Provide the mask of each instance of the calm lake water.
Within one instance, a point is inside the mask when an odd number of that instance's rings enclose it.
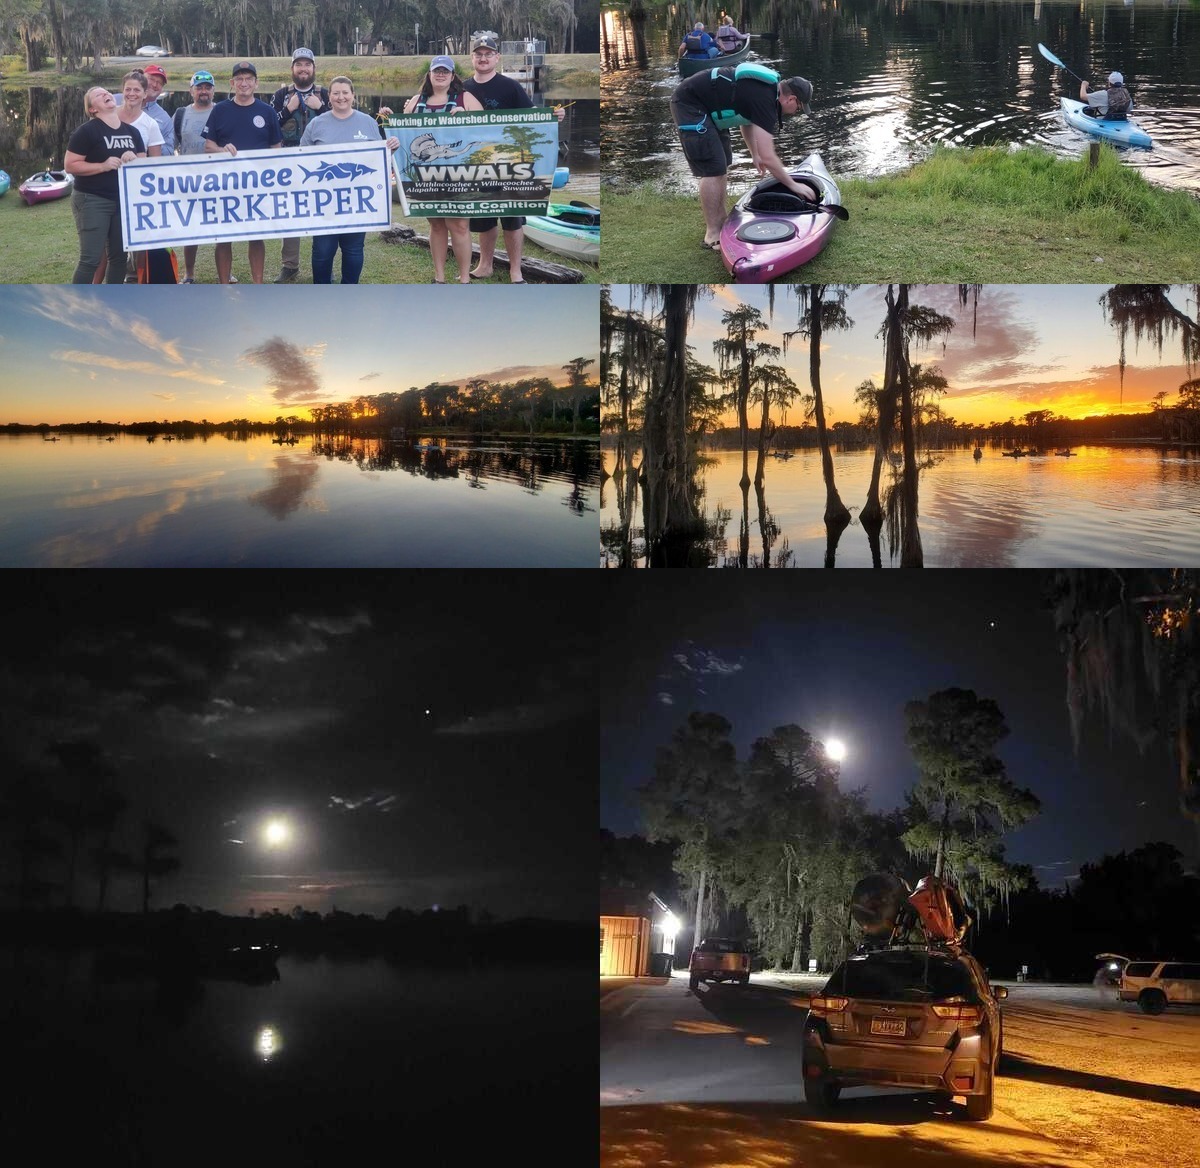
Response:
[[[10,1067],[18,1075],[6,1098],[6,1147],[11,1154],[23,1120],[44,1164],[73,1163],[56,1153],[99,1149],[120,1165],[249,1164],[266,1152],[279,1165],[476,1163],[467,1149],[541,1146],[537,1134],[574,1095],[594,1116],[595,978],[564,967],[478,970],[407,968],[376,958],[361,961],[280,957],[278,981],[259,986],[211,979],[168,994],[151,981],[94,982],[90,954],[26,958],[19,1003],[8,995],[2,1009]],[[596,1153],[578,1141],[579,1162]],[[0,958],[0,966],[11,967],[11,951]]]
[[[83,111],[84,86],[41,87],[0,86],[0,168],[8,172],[15,186],[31,173],[44,168],[49,160],[60,167],[69,135],[84,121]],[[572,100],[560,129],[560,165],[569,166],[573,176],[570,190],[582,193],[593,193],[599,169],[600,100],[552,91],[534,96],[535,104]],[[382,104],[400,110],[410,94],[383,93],[359,86],[358,107],[373,112]],[[159,100],[168,113],[192,100],[185,90],[176,89]]]
[[[1200,562],[1200,448],[1078,446],[1075,457],[1006,458],[990,447],[977,462],[969,448],[935,452],[936,465],[920,473],[919,525],[926,567],[986,567],[1173,566]],[[768,532],[779,529],[768,554],[772,565],[796,567],[821,567],[825,556],[824,491],[819,452],[802,449],[790,460],[767,459],[765,487]],[[710,544],[712,566],[739,566],[739,535],[744,518],[749,532],[747,567],[764,565],[763,524],[753,484],[744,517],[740,451],[709,451],[712,462],[704,468],[705,507],[710,521],[721,511],[731,512],[720,537]],[[840,496],[855,516],[838,543],[837,566],[871,566],[870,548],[857,516],[867,496],[873,453],[868,451],[834,451],[835,477]],[[617,523],[618,509],[613,480],[606,480],[601,496],[601,528],[607,530]],[[601,552],[604,566],[618,566],[612,554]],[[889,565],[885,530],[883,537],[883,564]],[[885,463],[880,490],[890,479]],[[641,529],[640,501],[634,528]]]
[[[295,446],[274,445],[269,435],[241,440],[218,437],[168,442],[124,435],[114,440],[77,436],[50,443],[38,435],[0,437],[0,566],[51,567],[573,567],[594,565],[599,454],[596,442],[505,439],[429,439],[399,443],[373,440],[303,440]]]
[[[784,5],[777,39],[755,41],[758,58],[785,76],[801,74],[815,83],[814,113],[789,123],[775,141],[785,162],[818,150],[834,176],[869,177],[900,170],[925,157],[937,143],[963,146],[988,144],[1039,145],[1063,157],[1078,157],[1086,147],[1086,136],[1065,126],[1059,111],[1059,96],[1077,97],[1079,83],[1044,60],[1037,51],[1039,41],[1093,85],[1112,68],[1122,70],[1135,98],[1135,116],[1154,140],[1153,150],[1123,149],[1123,160],[1159,185],[1200,192],[1200,9],[1184,0],[1085,0],[1081,3],[965,3],[960,0],[907,0],[903,4],[842,0],[836,5]],[[679,79],[674,65],[686,15],[680,8],[675,17],[653,17],[646,22],[647,63],[637,63],[626,15],[605,12],[602,27],[604,120],[602,145],[605,183],[656,182],[670,190],[694,190],[670,116],[668,99]],[[735,140],[735,165],[730,171],[731,190],[757,177],[746,153]],[[765,6],[753,30],[771,32]]]

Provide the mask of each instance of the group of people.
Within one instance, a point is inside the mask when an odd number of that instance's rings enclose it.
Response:
[[[716,32],[712,34],[707,33],[705,24],[701,21],[696,21],[691,32],[686,34],[679,47],[678,57],[692,60],[707,59],[736,52],[746,43],[747,35],[738,31],[729,15],[723,14]]]
[[[63,163],[74,179],[72,205],[81,251],[73,283],[124,283],[128,272],[119,211],[118,168],[134,159],[174,154],[195,154],[335,144],[385,137],[377,119],[355,109],[354,83],[344,75],[333,78],[326,89],[316,83],[316,59],[310,48],[297,48],[291,58],[291,83],[278,88],[269,103],[256,96],[258,77],[254,63],[240,60],[231,70],[232,97],[217,102],[212,72],[194,72],[188,89],[193,101],[170,115],[156,103],[168,79],[160,65],[126,73],[119,100],[103,86],[91,87],[83,97],[87,121],[70,136]],[[499,40],[491,31],[472,36],[472,76],[459,78],[452,57],[434,57],[419,92],[405,104],[405,112],[453,114],[474,110],[530,108],[532,100],[519,83],[499,73]],[[511,283],[522,283],[523,218],[430,218],[430,243],[435,283],[445,283],[445,266],[452,241],[460,283],[491,277],[499,230],[503,228]],[[358,283],[364,261],[365,231],[313,236],[312,282],[332,283],[334,261],[341,250],[341,283]],[[280,271],[274,283],[293,283],[299,278],[300,237],[282,240]],[[218,282],[232,284],[232,243],[214,244]],[[265,241],[248,242],[248,259],[253,282],[264,283]],[[185,245],[183,283],[194,283],[197,245]],[[149,272],[161,272],[168,253],[153,249],[142,258]],[[479,232],[479,261],[472,270],[471,232]],[[385,136],[388,150],[398,149],[399,139]],[[393,110],[381,107],[380,119]]]

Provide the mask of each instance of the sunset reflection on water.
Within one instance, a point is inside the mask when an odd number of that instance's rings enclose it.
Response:
[[[1079,446],[1072,457],[1004,458],[998,448],[985,447],[983,459],[974,460],[970,448],[931,452],[932,465],[921,472],[919,522],[926,567],[1002,567],[1138,565],[1176,565],[1200,560],[1200,449],[1140,446]],[[775,565],[784,546],[792,553],[784,566],[820,566],[825,554],[824,487],[818,450],[799,450],[791,460],[767,459],[764,495],[769,520],[779,527],[768,553]],[[763,560],[762,518],[753,485],[743,508],[740,450],[707,451],[702,477],[706,510],[710,520],[720,510],[731,512],[722,537],[710,544],[715,566],[736,566],[740,558],[739,539],[744,523],[749,533],[747,566],[758,566]],[[837,548],[837,566],[871,566],[870,550],[857,516],[866,498],[873,458],[871,451],[834,451],[834,467],[839,494],[855,516]],[[617,523],[617,501],[612,480],[606,481],[601,498],[601,529]],[[641,527],[639,499],[634,526]],[[889,479],[885,464],[880,493]],[[883,563],[889,563],[885,536]]]

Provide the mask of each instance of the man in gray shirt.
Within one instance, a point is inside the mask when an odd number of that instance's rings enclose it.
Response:
[[[174,115],[172,129],[176,142],[176,153],[182,155],[205,154],[205,145],[202,133],[214,106],[215,81],[211,73],[205,70],[199,70],[191,77],[190,92],[193,100],[191,105],[178,108]],[[185,276],[180,282],[184,284],[194,283],[194,268],[198,245],[184,245]],[[230,282],[236,282],[231,275]]]

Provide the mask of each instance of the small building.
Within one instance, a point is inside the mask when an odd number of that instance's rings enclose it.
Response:
[[[524,82],[531,82],[538,88],[545,69],[546,44],[544,40],[531,39],[501,42],[501,70],[505,76]]]
[[[675,939],[679,926],[679,919],[655,893],[629,889],[613,889],[601,891],[600,944],[600,976],[669,976],[674,955]]]

